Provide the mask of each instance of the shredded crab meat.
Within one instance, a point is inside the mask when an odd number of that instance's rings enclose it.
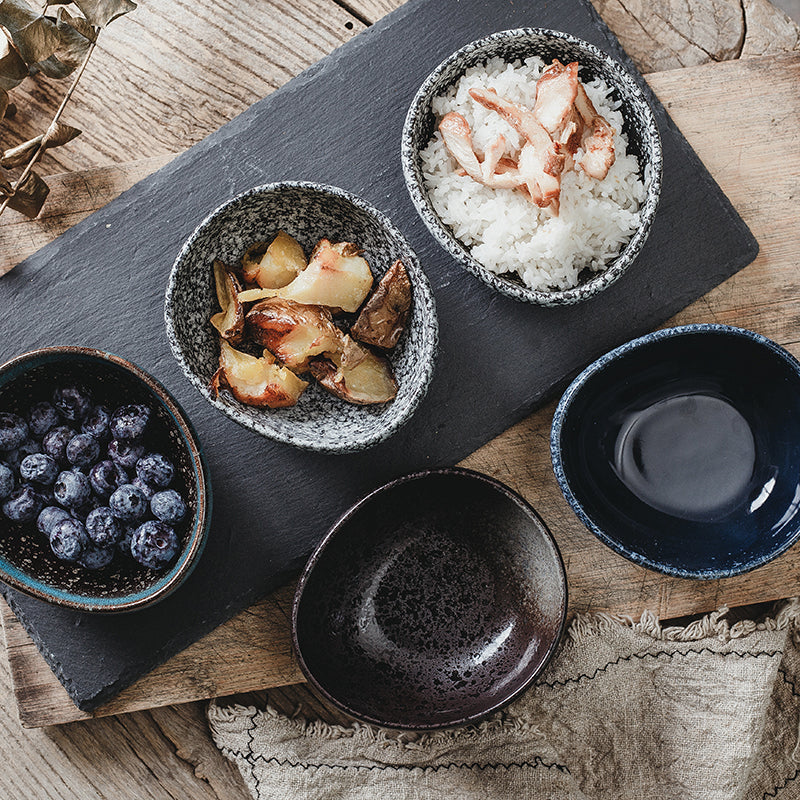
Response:
[[[563,129],[571,120],[571,115],[578,91],[578,62],[573,62],[566,66],[555,58],[552,63],[543,73],[537,82],[533,114],[550,135],[559,140]]]
[[[520,181],[516,176],[508,175],[497,175],[494,170],[484,169],[475,152],[469,125],[464,117],[456,112],[448,112],[439,123],[439,129],[446,147],[467,175],[478,182],[494,188],[515,188]],[[494,149],[499,142],[495,142],[491,149],[493,159],[497,153]],[[503,139],[503,150],[506,145]]]
[[[445,145],[460,167],[459,173],[491,188],[519,189],[536,205],[558,216],[562,173],[576,166],[573,158],[581,146],[584,152],[577,165],[589,176],[598,180],[604,179],[615,160],[614,131],[594,107],[578,77],[579,63],[575,62],[565,65],[555,58],[537,81],[534,107],[532,111],[501,96],[493,89],[471,88],[468,93],[477,103],[501,116],[524,140],[516,160],[506,155],[506,139],[502,134],[488,147],[481,158],[475,149],[469,124],[462,114],[451,111],[442,118],[438,126]]]
[[[500,96],[494,90],[473,89],[469,92],[472,98],[488,109],[497,113],[525,138],[525,143],[520,152],[518,164],[518,174],[521,184],[525,186],[532,200],[537,206],[544,207],[553,206],[552,211],[557,214],[558,201],[560,192],[560,176],[564,166],[564,157],[550,135],[531,111]]]
[[[580,161],[580,166],[587,175],[598,180],[604,179],[615,160],[614,137],[614,131],[602,115],[598,114],[583,86],[579,82],[575,106],[585,125],[582,142],[584,154]]]

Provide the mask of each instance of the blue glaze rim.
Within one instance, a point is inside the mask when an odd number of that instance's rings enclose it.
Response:
[[[772,340],[751,330],[715,323],[699,323],[654,331],[625,343],[610,351],[596,360],[575,377],[562,396],[554,414],[550,437],[551,460],[556,479],[563,495],[584,526],[609,548],[629,560],[646,568],[674,577],[705,580],[714,580],[731,577],[749,572],[771,561],[794,545],[800,538],[800,518],[789,537],[762,556],[743,563],[735,568],[719,569],[690,570],[656,561],[625,547],[606,533],[591,517],[571,489],[563,466],[561,441],[564,424],[575,396],[593,376],[604,369],[607,365],[630,352],[663,340],[680,336],[711,333],[746,339],[766,348],[781,359],[791,371],[800,377],[800,363],[794,356]]]
[[[344,454],[362,451],[388,439],[410,419],[426,395],[433,377],[439,344],[439,328],[436,303],[431,285],[416,253],[405,236],[384,213],[362,198],[337,186],[308,181],[283,180],[255,186],[237,194],[221,204],[203,218],[183,244],[172,265],[165,293],[164,318],[168,342],[173,355],[187,379],[209,403],[239,424],[267,438],[305,450],[335,454]],[[206,227],[229,208],[255,196],[279,193],[286,189],[299,189],[345,200],[361,211],[374,218],[387,235],[401,244],[407,253],[407,269],[411,273],[414,304],[421,306],[422,346],[418,355],[423,365],[417,384],[392,419],[355,439],[327,442],[311,436],[284,430],[272,422],[271,414],[280,409],[263,409],[264,413],[257,422],[240,413],[236,406],[212,395],[207,384],[199,378],[186,359],[174,323],[179,268]]]
[[[431,234],[445,251],[470,273],[494,289],[513,299],[547,307],[571,305],[592,297],[618,280],[635,260],[647,240],[659,204],[663,169],[663,153],[659,128],[651,107],[644,93],[623,65],[591,43],[565,32],[546,28],[524,27],[495,32],[465,45],[442,61],[424,80],[411,103],[404,123],[401,140],[401,163],[406,186],[413,204]],[[636,113],[640,114],[649,137],[650,172],[647,176],[646,198],[640,209],[640,223],[628,242],[607,267],[587,281],[569,289],[548,291],[532,289],[505,274],[494,273],[473,257],[470,251],[441,220],[428,198],[419,162],[419,151],[413,144],[415,131],[432,98],[448,88],[451,84],[440,86],[443,76],[473,53],[483,51],[486,60],[496,54],[491,50],[497,43],[509,40],[538,39],[564,40],[602,63],[617,85],[625,85],[637,103]]]
[[[565,631],[569,604],[569,589],[564,560],[557,542],[551,531],[538,512],[518,493],[497,479],[476,471],[460,467],[444,467],[436,469],[423,470],[405,475],[388,482],[370,492],[355,503],[338,518],[311,554],[300,576],[293,599],[291,618],[292,647],[302,672],[311,685],[333,704],[346,713],[362,721],[382,727],[405,730],[426,731],[445,729],[476,722],[505,707],[527,690],[543,672],[552,659]],[[539,666],[524,683],[506,697],[480,712],[429,726],[382,720],[356,710],[334,696],[319,682],[308,666],[303,656],[298,634],[298,615],[305,587],[320,558],[340,529],[366,505],[378,496],[406,483],[438,476],[457,476],[478,481],[490,486],[514,503],[531,518],[552,546],[563,592],[563,601],[559,626]]]
[[[10,586],[36,598],[85,612],[129,612],[147,607],[171,594],[187,579],[194,569],[205,547],[210,527],[212,507],[212,493],[207,463],[194,427],[178,402],[157,379],[130,361],[112,353],[80,346],[51,346],[37,349],[15,357],[0,366],[0,389],[23,375],[30,366],[67,361],[74,358],[107,362],[136,377],[167,414],[175,430],[180,433],[181,445],[187,449],[191,456],[193,479],[197,489],[197,501],[189,539],[180,557],[166,574],[145,589],[130,594],[107,598],[98,597],[62,590],[36,578],[0,556],[0,579]]]

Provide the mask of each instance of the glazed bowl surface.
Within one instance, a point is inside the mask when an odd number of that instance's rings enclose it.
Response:
[[[411,417],[426,392],[432,375],[438,342],[438,324],[431,287],[409,243],[386,216],[366,202],[342,189],[308,182],[284,182],[255,187],[235,197],[211,213],[187,240],[176,260],[169,279],[165,307],[167,334],[173,353],[187,378],[210,403],[240,424],[268,438],[304,449],[338,453],[362,450],[386,439]],[[294,407],[277,409],[259,408],[241,403],[225,390],[216,395],[209,386],[219,364],[219,336],[208,320],[218,309],[211,264],[216,259],[236,266],[247,248],[255,242],[270,241],[281,229],[297,240],[308,254],[321,238],[358,244],[372,270],[376,283],[397,258],[402,259],[412,284],[412,310],[404,332],[389,357],[399,387],[395,400],[381,405],[356,406],[333,396],[313,381]]]
[[[556,544],[539,516],[522,498],[497,481],[474,472],[453,468],[413,474],[390,483],[361,500],[340,519],[311,557],[298,586],[293,609],[293,639],[303,671],[314,686],[341,709],[365,721],[392,728],[430,729],[474,721],[505,705],[527,687],[543,669],[562,635],[567,605],[567,587],[563,564]]]
[[[690,578],[715,579],[746,572],[769,562],[800,538],[800,366],[792,355],[767,338],[750,331],[713,323],[660,330],[625,344],[595,361],[572,382],[557,407],[551,433],[551,452],[556,476],[564,495],[583,523],[606,545],[636,563],[667,574]]]
[[[23,415],[33,403],[50,399],[55,385],[76,382],[90,389],[95,402],[112,408],[131,403],[146,404],[152,412],[144,440],[147,449],[167,456],[176,467],[172,485],[185,499],[188,511],[184,519],[174,526],[180,541],[179,555],[167,566],[156,571],[139,565],[132,559],[117,554],[109,566],[92,571],[57,559],[51,551],[46,537],[36,529],[36,523],[13,523],[0,513],[0,580],[34,597],[76,610],[91,612],[118,612],[139,610],[161,600],[177,589],[189,576],[201,555],[207,538],[211,512],[211,489],[208,473],[194,429],[178,403],[157,380],[131,362],[112,354],[88,348],[61,346],[39,349],[19,356],[0,366],[0,411]]]
[[[438,243],[465,269],[499,292],[515,299],[545,306],[569,305],[588,299],[618,280],[634,261],[645,244],[657,207],[660,195],[663,158],[659,130],[651,108],[641,89],[622,65],[593,45],[564,32],[538,28],[523,28],[498,32],[468,44],[444,60],[424,81],[412,102],[407,114],[401,139],[401,159],[407,189],[420,216]],[[576,286],[568,289],[531,289],[514,273],[497,273],[484,266],[442,220],[432,203],[424,178],[421,154],[434,136],[437,120],[432,104],[434,100],[452,88],[468,70],[496,57],[510,63],[539,55],[547,64],[555,57],[565,63],[579,61],[580,67],[579,78],[585,82],[600,77],[611,87],[624,119],[623,131],[628,137],[628,151],[637,157],[646,192],[637,229],[616,257],[600,272],[583,269]]]

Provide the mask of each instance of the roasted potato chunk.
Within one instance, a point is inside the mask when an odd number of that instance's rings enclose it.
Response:
[[[397,391],[397,385],[391,370],[388,360],[359,345],[348,336],[344,334],[345,344],[341,351],[331,353],[328,357],[312,360],[309,367],[311,373],[327,391],[348,402],[361,405],[386,403],[395,398]]]
[[[342,344],[342,333],[333,323],[329,312],[321,306],[311,306],[280,298],[270,298],[253,305],[246,317],[246,326],[251,341],[267,348],[284,364],[291,369],[300,372],[307,370],[311,358],[338,350]]]
[[[242,258],[242,267],[245,280],[249,283],[257,283],[261,288],[274,289],[281,288],[291,283],[298,274],[306,268],[307,262],[301,244],[281,230],[271,243],[259,242],[249,247]]]
[[[241,284],[235,274],[219,260],[215,260],[213,264],[213,271],[218,302],[222,310],[211,317],[210,321],[224,339],[234,344],[241,342],[244,334],[244,325],[245,319],[242,305],[238,298],[238,294],[242,291]]]
[[[332,308],[339,308],[351,314],[358,309],[366,297],[373,283],[373,277],[369,266],[365,259],[359,255],[360,251],[354,244],[348,243],[333,244],[324,238],[317,245],[306,268],[290,284],[278,289],[255,289],[246,291],[240,295],[240,302],[256,301],[270,297],[279,297],[310,305],[320,305]]]
[[[241,402],[251,406],[275,408],[286,407],[295,405],[300,395],[308,385],[288,369],[275,363],[273,357],[264,357],[258,358],[234,349],[224,340],[220,340],[220,367],[212,378],[211,389],[216,397],[222,387],[228,388],[233,396]]]
[[[411,307],[411,283],[402,261],[398,259],[386,273],[370,295],[350,331],[352,336],[362,342],[387,350],[392,349],[397,343],[407,322]]]

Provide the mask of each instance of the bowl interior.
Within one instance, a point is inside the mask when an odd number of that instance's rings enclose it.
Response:
[[[427,279],[407,242],[383,215],[339,189],[289,183],[256,188],[232,200],[204,221],[184,247],[175,264],[167,294],[166,317],[171,346],[189,378],[207,400],[241,424],[271,438],[305,448],[337,452],[360,449],[384,438],[408,417],[427,388],[436,347],[437,327],[433,299]],[[208,320],[218,309],[211,267],[215,258],[235,267],[250,244],[259,241],[270,241],[281,229],[296,239],[308,255],[320,238],[353,242],[362,248],[377,282],[396,259],[401,258],[409,274],[413,291],[411,317],[400,340],[389,356],[398,384],[398,394],[391,403],[375,406],[354,406],[330,395],[313,381],[293,408],[259,409],[240,403],[225,390],[215,400],[208,387],[218,366],[219,352],[218,335]]]
[[[145,437],[145,445],[150,450],[168,455],[177,469],[172,486],[185,498],[190,513],[175,527],[182,544],[181,555],[167,571],[153,571],[117,554],[109,567],[92,571],[55,559],[45,537],[36,528],[35,523],[15,524],[0,514],[0,577],[11,585],[43,598],[82,609],[111,611],[141,606],[174,588],[197,556],[204,536],[205,500],[200,500],[199,491],[205,479],[198,452],[172,410],[157,393],[119,363],[89,352],[41,351],[13,360],[0,371],[0,409],[24,415],[33,403],[50,399],[57,383],[79,380],[92,390],[94,402],[113,407],[129,403],[146,403],[153,412]]]
[[[535,513],[518,497],[492,480],[462,471],[442,471],[401,480],[368,497],[344,518],[311,561],[298,592],[295,610],[295,641],[308,676],[326,695],[352,715],[390,727],[432,728],[477,718],[510,700],[537,676],[559,639],[566,609],[566,583],[561,559],[549,533]]]
[[[554,459],[563,469],[562,487],[572,494],[572,503],[602,540],[629,558],[672,574],[712,577],[746,571],[777,555],[797,538],[800,524],[800,378],[796,361],[776,346],[751,332],[713,328],[709,330],[673,329],[600,362],[574,391],[568,390],[569,397],[553,441]]]
[[[590,44],[562,32],[537,29],[520,29],[497,33],[466,46],[445,60],[422,85],[410,109],[404,133],[403,162],[407,185],[417,208],[434,236],[472,272],[503,292],[517,298],[547,304],[573,303],[584,295],[576,289],[549,292],[528,289],[515,273],[497,275],[482,266],[441,220],[430,201],[422,171],[421,153],[434,135],[437,120],[432,108],[433,100],[446,92],[471,68],[497,57],[509,62],[539,55],[547,63],[556,57],[564,63],[579,61],[580,78],[585,82],[601,77],[613,90],[612,97],[619,102],[624,121],[623,129],[629,140],[628,151],[637,156],[648,194],[641,212],[642,224],[614,262],[599,274],[586,270],[581,273],[578,288],[596,284],[600,288],[610,283],[632,259],[625,255],[637,253],[646,238],[658,201],[660,190],[661,166],[660,136],[651,110],[640,89],[620,64]]]

